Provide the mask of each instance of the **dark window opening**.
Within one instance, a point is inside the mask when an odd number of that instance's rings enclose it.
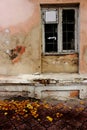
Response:
[[[58,41],[57,36],[57,24],[45,24],[44,28],[45,26],[44,30],[45,28],[45,52],[50,52],[48,53],[57,52],[58,51],[57,42]]]
[[[42,25],[43,29],[43,53],[50,54],[50,55],[57,54],[64,54],[69,53],[67,54],[71,53],[76,52],[74,53],[78,52],[78,15],[79,17],[78,12],[79,14],[78,9],[78,7],[74,6],[70,6],[69,8],[68,4],[66,8],[66,6],[64,7],[65,6],[57,7],[57,5],[54,9],[54,7],[50,8],[51,7],[45,8],[43,8],[42,11],[42,19],[43,27]]]
[[[63,39],[63,50],[75,50],[75,45],[74,47],[75,43],[74,44],[75,41],[75,10],[73,9],[68,10],[70,9],[64,9],[62,13],[62,25]]]

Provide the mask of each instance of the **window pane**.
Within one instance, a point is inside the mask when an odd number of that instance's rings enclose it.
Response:
[[[64,23],[63,24],[63,32],[67,30],[70,31],[74,31],[74,24],[70,24],[66,23],[68,24]]]
[[[57,24],[45,24],[45,52],[57,52]]]
[[[75,10],[73,9],[67,9],[65,10],[64,8],[63,13],[63,22],[74,22],[75,20],[74,13],[75,15]]]
[[[63,34],[62,32],[63,36],[63,50],[74,50],[75,48],[75,42],[74,44],[75,38],[75,10],[71,9],[69,10],[68,8],[67,10],[63,10],[62,15],[62,28]]]
[[[47,11],[46,12],[46,17],[45,15],[46,19],[46,22],[56,22],[57,20],[57,16],[56,18],[57,14],[57,11],[49,10]]]

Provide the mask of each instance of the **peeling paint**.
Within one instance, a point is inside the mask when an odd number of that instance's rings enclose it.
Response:
[[[12,63],[15,63],[19,61],[22,55],[25,51],[25,47],[23,46],[18,46],[15,48],[10,50],[9,55],[9,56],[12,61]]]
[[[11,75],[17,75],[21,73],[22,74],[26,74],[40,72],[41,66],[41,62],[40,57],[41,59],[40,50],[40,34],[38,30],[40,29],[40,26],[39,26],[32,28],[31,32],[27,33],[25,33],[23,32],[14,34],[6,33],[3,31],[0,32],[0,74]],[[10,53],[11,50],[18,49],[15,47],[19,47],[22,46],[23,48],[23,50],[25,50],[23,54],[19,56],[15,59],[15,64],[13,64],[14,60],[11,60],[11,56],[9,57],[10,56],[6,53]],[[6,44],[6,41],[9,41],[9,44]],[[19,55],[18,53],[17,55]],[[35,35],[36,34],[38,35]],[[38,64],[35,64],[36,63]]]
[[[52,73],[57,72],[66,72],[70,73],[71,72],[75,73],[78,72],[78,54],[66,54],[68,55],[64,55],[60,56],[61,55],[55,56],[42,56],[42,72],[45,72],[47,73],[54,72]],[[55,64],[55,68],[54,66]]]

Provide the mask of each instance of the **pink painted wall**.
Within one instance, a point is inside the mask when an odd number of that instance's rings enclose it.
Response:
[[[87,12],[86,14],[87,10],[87,1],[85,0],[84,0],[81,2],[80,9],[80,23],[79,21],[80,32],[79,39],[80,37],[79,44],[79,55],[80,53],[79,62],[79,72],[82,73],[87,73]]]
[[[29,19],[32,15],[34,11],[34,4],[30,2],[27,0],[1,0],[0,3],[0,17],[1,15],[0,20],[0,26],[4,28],[9,26],[11,25],[13,26],[19,23],[22,23]]]
[[[41,63],[40,42],[41,35],[40,30],[40,15],[38,3],[32,0],[1,0],[0,3],[0,43],[0,74],[11,75],[25,74],[34,73],[40,72]],[[16,58],[13,59],[11,56],[11,49],[17,55]],[[17,50],[20,46],[23,50],[24,49],[22,54],[19,54]],[[8,52],[10,55],[10,56],[6,53]],[[35,64],[36,63],[38,64]]]
[[[38,14],[35,13],[38,11],[37,3],[32,0],[33,1],[29,0],[1,0],[0,3],[0,28],[1,31],[6,28],[10,28],[11,32],[14,33],[22,31],[27,32],[28,32],[32,25],[35,25],[36,21],[37,23]]]

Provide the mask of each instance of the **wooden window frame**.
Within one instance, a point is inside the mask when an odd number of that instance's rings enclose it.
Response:
[[[53,8],[49,7],[48,8],[46,7],[47,8],[42,8],[41,13],[42,11],[42,35],[43,33],[42,38],[42,44],[43,42],[42,46],[43,50],[43,54],[47,55],[51,55],[64,54],[78,53],[78,19],[79,21],[78,15],[78,11],[79,11],[78,7],[74,7],[71,6],[67,7],[57,7],[59,8],[55,7],[51,7]],[[56,53],[52,52],[53,53],[45,52],[45,29],[44,31],[45,19],[44,14],[46,11],[47,10],[57,10],[57,16],[56,14],[57,18],[57,21],[52,23],[57,23],[58,25],[58,41],[57,42],[58,46],[57,50],[58,50]],[[73,50],[63,50],[63,46],[62,43],[63,45],[62,38],[63,40],[62,27],[62,11],[65,10],[71,10],[69,9],[74,9],[75,11],[75,33],[74,31],[75,35],[75,41],[74,46],[75,44],[75,49]],[[46,24],[48,24],[47,22]]]

